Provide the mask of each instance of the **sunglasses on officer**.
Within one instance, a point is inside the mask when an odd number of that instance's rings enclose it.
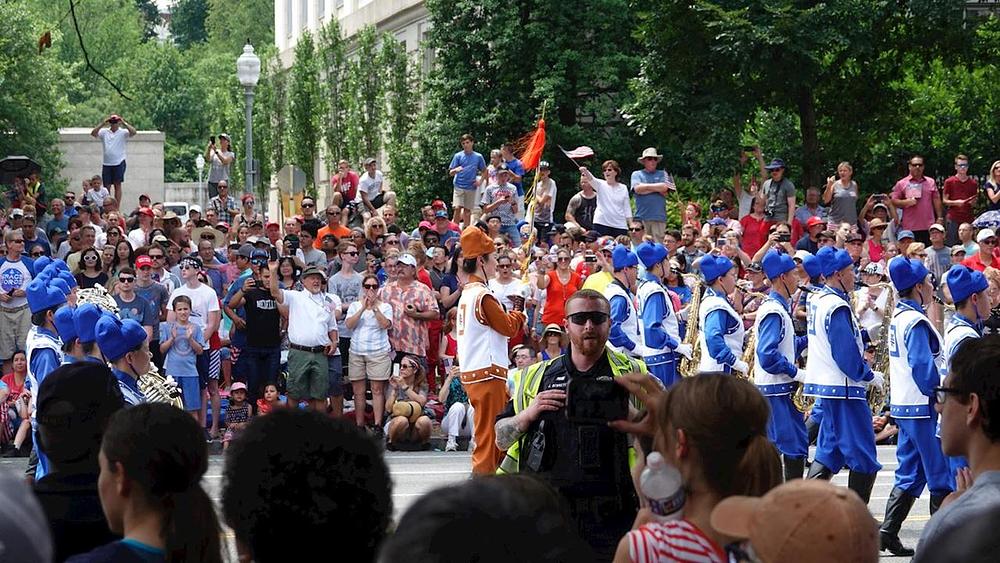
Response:
[[[567,315],[567,319],[575,325],[582,326],[590,322],[596,325],[601,325],[609,320],[609,314],[601,311],[585,311]]]

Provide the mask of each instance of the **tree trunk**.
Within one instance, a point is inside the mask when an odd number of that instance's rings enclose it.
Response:
[[[803,154],[803,177],[804,187],[820,187],[823,183],[823,176],[821,168],[822,162],[817,134],[817,124],[815,102],[811,89],[803,87],[798,92],[797,99]]]

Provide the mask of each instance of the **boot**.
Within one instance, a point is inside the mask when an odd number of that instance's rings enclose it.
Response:
[[[852,470],[849,475],[848,484],[848,488],[856,492],[866,505],[869,503],[872,490],[877,476],[877,472],[873,473],[859,473]]]
[[[905,556],[909,557],[914,554],[914,550],[903,546],[899,538],[898,533],[916,498],[902,490],[894,487],[887,501],[885,512],[885,518],[880,528],[880,551],[888,551],[895,556]]]
[[[809,479],[819,479],[828,480],[832,479],[833,473],[830,469],[824,466],[818,461],[814,460],[810,465],[808,474],[806,478]]]
[[[935,495],[931,494],[929,505],[930,509],[930,515],[933,516],[937,511],[940,507],[942,502],[947,495]]]
[[[795,479],[801,479],[804,472],[805,462],[805,458],[795,458],[787,456],[783,456],[784,478],[786,482]]]

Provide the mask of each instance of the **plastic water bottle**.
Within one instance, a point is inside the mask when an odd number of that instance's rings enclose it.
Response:
[[[681,474],[677,469],[668,463],[659,452],[651,452],[646,459],[646,465],[640,476],[640,488],[642,493],[648,501],[652,512],[662,520],[675,520],[681,518],[685,497]]]

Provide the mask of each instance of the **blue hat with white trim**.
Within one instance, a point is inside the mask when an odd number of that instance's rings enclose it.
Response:
[[[706,283],[710,284],[726,274],[734,265],[730,259],[724,256],[717,256],[712,254],[708,254],[703,257],[699,263],[699,268],[704,278]]]
[[[945,283],[947,283],[953,302],[956,304],[967,299],[972,295],[978,293],[987,289],[989,284],[983,273],[961,265],[954,265],[947,272],[945,276]]]
[[[770,279],[774,279],[785,273],[794,270],[796,266],[793,259],[784,253],[780,253],[772,249],[766,253],[762,261],[762,266],[764,274]]]

